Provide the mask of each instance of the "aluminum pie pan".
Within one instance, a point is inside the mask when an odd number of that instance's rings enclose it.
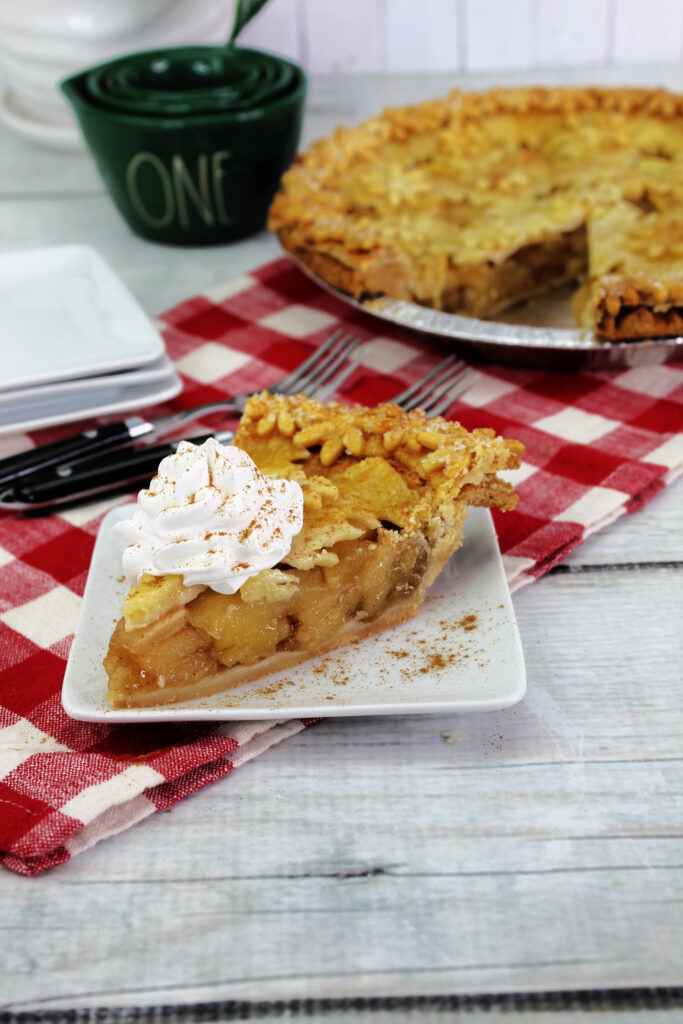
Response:
[[[298,267],[320,286],[346,304],[386,323],[430,337],[445,347],[451,347],[470,360],[547,369],[579,369],[594,370],[632,368],[683,360],[683,336],[662,339],[611,342],[597,341],[593,333],[562,325],[571,321],[570,288],[560,288],[539,299],[520,305],[502,320],[482,320],[444,312],[406,301],[385,297],[360,300],[336,288],[314,273],[300,260],[289,254]]]

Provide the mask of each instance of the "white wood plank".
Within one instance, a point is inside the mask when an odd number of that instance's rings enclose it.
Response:
[[[528,67],[531,63],[531,0],[507,0],[503,4],[496,0],[467,0],[464,19],[466,38],[465,46],[467,67],[474,71],[493,69],[501,70]]]
[[[426,71],[455,70],[458,65],[458,32],[455,0],[425,0],[420,5],[411,0],[390,0],[381,9],[384,14],[384,25],[380,24],[386,55],[386,69],[392,71]]]
[[[305,58],[302,36],[303,27],[300,23],[300,14],[301,6],[298,0],[278,0],[278,2],[269,4],[246,28],[239,36],[240,45],[267,50],[284,56],[296,62],[302,62]]]
[[[376,71],[380,69],[380,46],[377,5],[373,0],[344,0],[343,4],[335,0],[305,0],[306,28],[308,51],[308,66],[312,72],[359,72]]]
[[[453,68],[457,66],[452,44],[457,34],[456,20],[465,29],[459,42],[463,53],[470,52],[469,68],[504,68],[599,63],[607,61],[670,61],[683,55],[683,11],[677,0],[649,0],[646,17],[641,0],[578,0],[570,5],[558,0],[425,0],[422,5],[406,0],[352,0],[341,7],[328,0],[285,0],[268,6],[242,33],[241,43],[272,50],[298,60],[314,71],[391,69],[404,72]]]
[[[683,8],[677,0],[649,0],[646,6],[639,0],[616,0],[614,39],[614,58],[617,62],[624,61],[673,60],[683,55]]]
[[[538,6],[538,19],[536,27],[536,41],[533,63],[544,67],[566,65],[599,64],[606,62],[610,56],[608,46],[613,26],[608,23],[609,0],[574,0],[569,4],[564,0],[544,0]]]
[[[645,507],[637,512],[624,516],[609,527],[590,537],[573,552],[565,562],[571,566],[602,565],[649,562],[683,562],[683,530],[681,526],[681,509],[683,505],[683,479],[679,479],[647,503]]]
[[[209,885],[169,882],[154,887],[148,882],[88,886],[90,909],[100,926],[75,934],[64,924],[78,895],[67,884],[46,893],[43,921],[24,922],[24,941],[50,950],[43,975],[53,992],[38,997],[42,1008],[50,1008],[54,998],[89,999],[92,1006],[112,1001],[114,993],[135,997],[137,1003],[183,1001],[189,978],[194,998],[301,998],[302,988],[309,997],[434,994],[442,992],[493,991],[495,982],[513,992],[532,978],[531,967],[555,986],[581,981],[592,988],[611,985],[615,974],[608,949],[631,968],[655,946],[659,954],[648,972],[653,984],[673,984],[681,977],[672,952],[680,942],[680,918],[670,912],[683,893],[683,871],[640,870],[610,872],[608,887],[601,872],[576,873],[559,886],[555,875],[541,879],[533,873],[505,880],[498,877],[403,879],[380,877],[350,881],[262,879],[235,882],[214,878]],[[36,1005],[24,993],[5,1004],[19,1011]],[[550,909],[558,915],[561,927],[549,936],[545,919]],[[15,945],[6,957],[17,972],[21,970],[22,956]],[[643,903],[651,906],[660,896],[658,908],[643,921]],[[643,984],[637,969],[623,983]],[[41,940],[47,918],[51,923],[49,938]],[[113,993],[110,980],[120,979]]]
[[[683,574],[642,572],[634,582],[616,573],[607,588],[597,576],[546,579],[518,595],[515,602],[528,658],[530,689],[523,705],[496,715],[340,720],[323,723],[192,798],[33,882],[0,873],[0,899],[13,941],[0,973],[6,1007],[84,1003],[182,1001],[190,998],[275,998],[516,990],[677,983],[683,946],[683,916],[673,911],[683,899],[682,833],[683,643],[675,628],[683,595]],[[643,627],[624,644],[624,625],[636,611]]]

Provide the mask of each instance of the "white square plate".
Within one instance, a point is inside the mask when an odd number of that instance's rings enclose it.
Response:
[[[507,708],[523,698],[526,688],[523,652],[490,514],[484,509],[471,509],[467,520],[464,545],[449,562],[427,596],[418,615],[406,623],[358,643],[277,674],[198,701],[155,708],[113,710],[107,703],[107,678],[102,663],[127,587],[121,574],[121,558],[125,543],[112,532],[113,524],[131,515],[131,505],[113,510],[104,518],[96,544],[79,620],[64,679],[62,701],[67,714],[76,719],[99,722],[144,722],[205,720],[276,719],[362,715],[486,711]]]
[[[169,366],[166,372],[143,383],[120,383],[118,379],[129,375],[114,374],[104,387],[100,382],[90,389],[85,379],[82,387],[58,389],[41,398],[17,399],[0,403],[0,435],[25,430],[31,430],[55,424],[64,424],[92,417],[132,410],[136,411],[170,400],[182,391],[182,382],[169,362]]]
[[[3,357],[0,366],[0,390],[30,386],[55,381],[117,371],[151,362],[162,355],[164,348],[160,333],[115,273],[95,250],[82,244],[0,254],[0,338],[3,342]]]
[[[142,384],[166,382],[174,372],[173,364],[165,352],[157,359],[142,366],[112,373],[58,381],[22,388],[0,391],[0,412],[34,402],[42,402],[68,395],[75,396],[115,387],[126,388]]]

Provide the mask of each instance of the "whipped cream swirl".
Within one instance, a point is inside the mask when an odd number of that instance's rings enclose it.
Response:
[[[138,506],[131,519],[117,524],[114,529],[128,544],[123,556],[123,568],[129,583],[134,584],[145,574],[157,575],[180,574],[186,586],[202,584],[222,594],[234,594],[249,577],[274,566],[290,551],[293,537],[301,530],[303,523],[303,495],[300,487],[295,481],[268,478],[262,475],[249,455],[237,447],[224,446],[211,437],[200,446],[182,440],[175,454],[165,457],[149,487],[138,494]]]

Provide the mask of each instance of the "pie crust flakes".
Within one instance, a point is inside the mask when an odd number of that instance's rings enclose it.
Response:
[[[181,576],[144,576],[128,593],[104,663],[109,679],[109,698],[114,707],[141,707],[202,697],[275,672],[398,623],[415,614],[429,586],[460,543],[468,504],[514,508],[516,494],[496,472],[518,466],[522,444],[497,437],[491,429],[466,430],[458,424],[388,404],[369,408],[323,403],[300,396],[288,397],[264,393],[249,399],[235,441],[266,475],[296,479],[303,491],[303,528],[280,563],[249,578],[235,594],[225,596],[200,585],[185,588]]]
[[[479,318],[492,317],[514,304],[581,277],[584,282],[574,303],[580,325],[605,340],[674,336],[683,330],[683,97],[658,89],[528,88],[477,93],[452,92],[448,97],[409,107],[389,109],[354,128],[338,128],[334,135],[315,142],[284,176],[270,211],[269,225],[285,247],[322,279],[361,300],[384,295]]]

